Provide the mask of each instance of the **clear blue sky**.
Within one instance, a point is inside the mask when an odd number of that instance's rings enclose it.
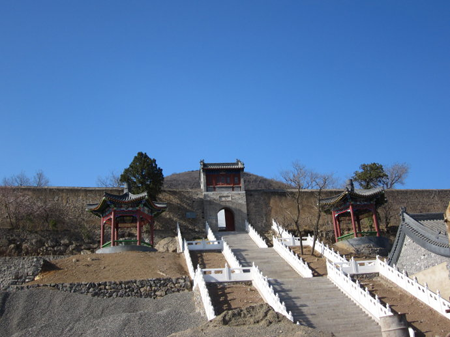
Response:
[[[449,159],[450,115],[450,1],[299,1],[49,1],[2,1],[0,5],[0,179],[23,172],[31,176],[41,168],[54,186],[96,186],[97,177],[121,172],[139,151],[145,152],[162,167],[165,175],[198,169],[200,159],[210,162],[244,161],[248,172],[272,178],[298,160],[309,168],[325,173],[332,172],[343,180],[350,177],[360,164],[376,162],[386,165],[396,162],[407,163],[412,167],[405,188],[450,188]]]

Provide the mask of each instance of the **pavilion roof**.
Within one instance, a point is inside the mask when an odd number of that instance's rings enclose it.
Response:
[[[347,187],[344,191],[337,195],[331,197],[320,199],[319,204],[324,211],[328,211],[342,206],[351,202],[356,203],[374,203],[376,207],[383,205],[386,201],[384,193],[384,188],[380,187],[369,189],[355,189]]]
[[[238,159],[233,163],[206,163],[202,160],[200,163],[201,167],[201,169],[244,169],[244,163]]]
[[[446,226],[443,213],[434,213],[408,214],[405,209],[402,209],[401,218],[401,223],[397,232],[396,238],[388,258],[388,263],[391,265],[396,264],[400,255],[403,245],[406,236],[423,248],[435,254],[447,257],[450,257],[450,248]]]
[[[139,194],[133,194],[127,191],[121,195],[112,194],[105,192],[103,197],[100,203],[94,204],[87,204],[87,210],[97,216],[101,217],[107,209],[113,206],[117,208],[127,207],[132,206],[136,206],[140,205],[146,207],[152,211],[152,215],[155,217],[167,210],[167,204],[150,200],[148,197],[147,191]]]

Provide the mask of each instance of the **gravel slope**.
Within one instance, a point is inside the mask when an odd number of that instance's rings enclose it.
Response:
[[[66,293],[55,290],[39,288],[14,292],[0,292],[0,336],[28,337],[39,336],[53,337],[68,336],[80,336],[91,337],[106,336],[110,337],[141,336],[149,336],[162,337],[203,324],[206,320],[196,311],[192,292],[186,292],[168,295],[161,299],[119,298],[95,298],[85,295]]]

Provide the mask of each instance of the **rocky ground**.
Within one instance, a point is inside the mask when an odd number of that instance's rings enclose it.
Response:
[[[212,285],[213,302],[217,312],[222,314],[210,323],[201,314],[201,309],[194,302],[193,292],[185,292],[167,295],[158,299],[128,298],[95,298],[88,295],[69,293],[47,288],[0,292],[0,336],[50,336],[96,336],[100,335],[115,336],[192,336],[212,335],[221,337],[258,335],[263,336],[325,336],[320,332],[304,327],[297,326],[274,312],[266,305],[256,305],[262,301],[258,293],[250,284]],[[55,283],[117,281],[142,279],[158,277],[175,277],[188,274],[182,254],[161,252],[143,253],[139,251],[113,254],[98,254],[76,255],[52,261],[34,281],[26,284],[50,284]],[[198,258],[210,265],[222,265],[223,259],[220,253],[212,256],[205,255]]]

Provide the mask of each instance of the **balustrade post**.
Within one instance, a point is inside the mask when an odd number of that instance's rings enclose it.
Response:
[[[350,261],[351,269],[352,272],[354,273],[358,273],[358,271],[359,267],[357,263],[354,259],[353,256]]]
[[[224,270],[226,278],[227,281],[231,281],[231,271],[226,262],[225,265],[225,272]]]

